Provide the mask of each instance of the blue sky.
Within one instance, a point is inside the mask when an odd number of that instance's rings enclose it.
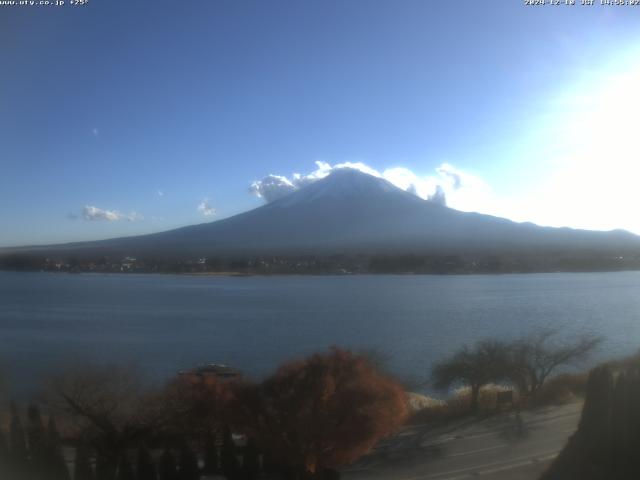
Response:
[[[621,227],[640,233],[640,218],[636,219],[638,154],[635,114],[640,108],[640,7],[524,6],[522,1],[275,1],[153,1],[90,0],[86,6],[0,6],[0,58],[3,68],[0,95],[0,246],[60,242],[139,234],[222,218],[263,204],[265,199],[249,193],[250,184],[271,174],[295,184],[292,174],[322,176],[337,164],[356,164],[426,197],[440,184],[450,206],[545,224],[604,229]]]

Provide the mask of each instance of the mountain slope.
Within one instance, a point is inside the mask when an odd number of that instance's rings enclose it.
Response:
[[[327,177],[262,207],[222,220],[149,235],[38,248],[37,251],[70,252],[76,254],[169,255],[178,256],[213,255],[217,254],[410,252],[415,253],[505,252],[582,251],[624,251],[640,249],[640,238],[625,231],[599,232],[541,227],[528,223],[521,224],[492,216],[460,212],[419,198],[396,187],[385,180],[350,169],[340,169]]]

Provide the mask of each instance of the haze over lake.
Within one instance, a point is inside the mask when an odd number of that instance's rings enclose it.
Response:
[[[487,337],[508,338],[526,333],[538,327],[560,327],[563,336],[590,331],[607,337],[595,360],[633,353],[640,345],[640,272],[445,276],[348,276],[212,277],[111,274],[107,275],[0,272],[0,358],[9,374],[10,388],[23,393],[34,388],[46,372],[87,361],[117,363],[134,362],[154,380],[167,378],[179,370],[205,362],[227,363],[255,377],[268,373],[282,361],[337,345],[361,349],[376,348],[392,354],[391,369],[399,375],[424,379],[432,363],[464,343]]]

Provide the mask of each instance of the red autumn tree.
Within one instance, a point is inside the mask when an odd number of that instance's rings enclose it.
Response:
[[[206,438],[214,434],[230,421],[230,417],[234,402],[234,393],[237,388],[236,381],[226,381],[211,377],[197,379],[180,377],[169,383],[166,387],[161,398],[163,406],[166,433]]]
[[[407,404],[404,390],[396,381],[378,372],[367,358],[335,347],[328,354],[317,354],[303,360],[283,364],[275,374],[258,386],[245,386],[239,397],[244,407],[244,420],[249,429],[249,433],[258,443],[261,449],[279,462],[298,472],[314,473],[324,468],[334,468],[353,462],[369,451],[380,439],[392,433],[402,425],[407,415]]]

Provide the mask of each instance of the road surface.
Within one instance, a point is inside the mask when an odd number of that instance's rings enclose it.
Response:
[[[576,429],[582,407],[582,403],[572,403],[567,405],[522,412],[519,421],[514,413],[504,413],[487,419],[475,421],[462,421],[434,430],[426,426],[407,427],[398,434],[379,445],[373,452],[351,467],[343,471],[343,480],[456,480],[477,477],[495,480],[533,480],[538,478],[563,447],[567,439]]]

